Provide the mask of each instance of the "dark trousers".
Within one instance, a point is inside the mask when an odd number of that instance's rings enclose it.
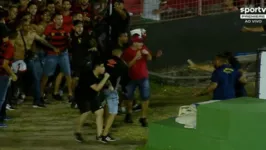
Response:
[[[0,122],[3,122],[5,117],[6,117],[6,99],[7,101],[6,97],[10,81],[9,82],[9,77],[7,76],[0,76]]]

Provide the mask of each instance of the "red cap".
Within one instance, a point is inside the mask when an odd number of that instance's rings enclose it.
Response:
[[[142,43],[143,42],[143,38],[142,38],[138,35],[133,35],[131,38],[132,42],[134,43],[135,42]]]

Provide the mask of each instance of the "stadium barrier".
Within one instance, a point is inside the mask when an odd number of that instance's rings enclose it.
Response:
[[[241,7],[256,7],[261,6],[259,7],[264,7],[264,0],[126,0],[125,5],[126,9],[134,16],[139,16],[139,19],[134,19],[134,23],[138,24],[139,23],[146,23],[162,21],[168,21],[181,18],[198,16],[215,14],[222,13],[226,13],[236,11]]]

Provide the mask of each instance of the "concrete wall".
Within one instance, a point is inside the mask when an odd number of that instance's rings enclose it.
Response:
[[[153,68],[162,68],[174,66],[179,66],[186,63],[186,59],[190,58],[196,61],[203,61],[210,60],[216,54],[220,52],[226,51],[241,52],[256,52],[257,48],[262,46],[264,43],[266,46],[266,37],[261,36],[262,33],[244,33],[240,31],[243,25],[243,21],[240,21],[239,17],[239,13],[230,13],[219,15],[198,17],[167,22],[164,23],[152,24],[144,26],[147,30],[148,34],[147,44],[150,49],[154,51],[160,48],[164,50],[164,54],[162,58],[156,62],[152,63],[150,67]]]

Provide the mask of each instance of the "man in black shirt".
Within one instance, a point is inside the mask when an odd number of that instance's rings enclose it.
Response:
[[[81,130],[83,125],[87,118],[90,111],[91,111],[96,115],[96,119],[97,133],[96,140],[101,142],[103,143],[107,143],[107,139],[108,135],[104,136],[102,136],[103,124],[103,115],[104,113],[102,101],[103,101],[100,95],[101,90],[102,90],[110,76],[109,74],[105,72],[104,62],[99,59],[101,58],[97,58],[92,64],[92,71],[91,68],[84,69],[81,74],[80,77],[77,87],[75,91],[75,99],[79,108],[81,115],[78,119],[78,123],[76,128],[75,135],[76,140],[80,142],[83,142],[84,140],[81,135]],[[103,79],[100,75],[104,75]],[[113,87],[109,86],[110,90]]]
[[[117,40],[113,41],[110,41],[108,49],[105,55],[106,59],[109,59],[112,55],[112,51],[115,49],[119,49],[123,51],[128,47],[129,47],[129,43],[128,34],[126,31],[122,31],[118,33],[118,36]]]
[[[129,47],[128,33],[126,32],[120,32],[116,42],[114,44],[113,42],[111,48],[110,52],[111,51],[115,49],[119,49],[123,51],[127,48]]]
[[[72,83],[73,91],[76,86],[79,79],[80,71],[87,65],[89,65],[95,56],[98,55],[97,48],[97,44],[95,40],[93,38],[91,34],[92,33],[85,30],[84,32],[84,29],[83,22],[78,20],[73,21],[74,29],[72,33],[71,34],[71,41],[70,45],[71,47],[69,51],[69,52],[72,56],[71,65],[73,79],[72,77]],[[74,101],[72,99],[72,103],[71,106],[74,107],[75,105]]]
[[[69,52],[72,54],[72,69],[74,73],[74,77],[78,78],[80,72],[85,65],[91,62],[93,57],[98,54],[97,49],[97,45],[96,41],[91,34],[93,33],[85,31],[84,30],[83,22],[78,20],[77,20],[73,22],[74,26],[74,30],[71,34],[71,47]]]
[[[114,8],[112,13],[109,19],[109,24],[111,27],[111,38],[113,42],[117,42],[116,41],[118,37],[120,32],[123,31],[129,31],[130,17],[129,13],[127,11],[124,7],[124,1],[122,0],[115,0],[113,4],[113,8]]]
[[[125,62],[120,58],[122,54],[122,50],[120,49],[116,49],[112,51],[112,55],[107,61],[105,65],[106,65],[106,73],[107,71],[110,75],[109,81],[110,81],[112,86],[115,87],[114,90],[106,89],[104,91],[106,97],[108,109],[106,111],[108,110],[108,116],[105,121],[105,128],[103,132],[103,136],[105,136],[109,135],[109,136],[105,139],[108,141],[115,141],[115,139],[114,138],[110,136],[109,132],[109,128],[110,129],[112,125],[116,115],[117,115],[118,111],[119,97],[117,92],[118,86],[119,85],[121,80],[123,80],[122,76],[128,73],[128,68]]]

